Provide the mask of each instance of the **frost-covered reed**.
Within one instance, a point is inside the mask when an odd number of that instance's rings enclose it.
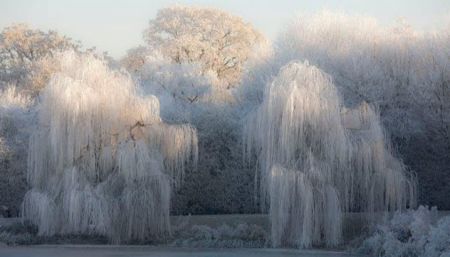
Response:
[[[261,201],[264,207],[268,204],[271,223],[271,239],[273,246],[285,246],[308,247],[315,245],[336,246],[342,241],[342,213],[350,211],[375,212],[403,209],[415,205],[415,179],[406,169],[402,162],[393,156],[380,124],[378,115],[369,105],[364,103],[356,109],[348,110],[343,107],[337,91],[330,77],[319,69],[305,62],[292,62],[281,68],[278,76],[266,88],[263,102],[254,114],[250,116],[246,128],[246,154],[249,158],[254,151],[258,156],[260,168]]]
[[[125,74],[110,70],[105,62],[90,55],[80,55],[69,51],[59,57],[61,69],[51,80],[41,94],[38,117],[38,125],[31,138],[28,163],[28,182],[31,188],[26,194],[23,206],[23,216],[39,226],[39,235],[68,234],[94,234],[107,235],[114,243],[160,239],[170,233],[169,214],[171,187],[181,181],[186,162],[197,159],[197,138],[195,130],[188,125],[166,125],[159,116],[159,102],[155,96],[145,97],[139,95],[131,78]]]

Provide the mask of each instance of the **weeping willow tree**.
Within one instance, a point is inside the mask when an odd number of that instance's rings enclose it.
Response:
[[[23,205],[23,216],[38,226],[40,235],[69,234],[95,234],[108,236],[112,242],[140,241],[163,237],[170,234],[169,214],[171,187],[181,182],[186,164],[191,161],[195,164],[197,157],[197,138],[195,130],[187,125],[166,125],[159,116],[159,102],[154,96],[143,97],[138,94],[132,81],[127,75],[110,70],[103,61],[89,55],[79,55],[69,51],[59,57],[60,72],[52,77],[47,87],[42,91],[41,100],[38,109],[38,125],[31,138],[28,165],[28,182],[31,188],[26,194]]]
[[[246,128],[246,155],[251,156],[253,151],[257,154],[260,167],[261,203],[264,209],[268,205],[271,222],[271,239],[273,246],[309,247],[315,245],[336,246],[342,241],[342,213],[352,211],[371,213],[404,209],[415,205],[415,178],[405,167],[402,162],[394,157],[380,125],[379,116],[369,105],[364,103],[354,109],[344,108],[330,77],[317,68],[306,63],[293,62],[281,68],[279,75],[267,86],[262,104],[249,119]]]

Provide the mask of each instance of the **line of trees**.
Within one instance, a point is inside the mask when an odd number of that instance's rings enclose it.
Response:
[[[372,19],[328,12],[299,17],[272,45],[250,24],[240,18],[217,9],[183,6],[161,9],[143,33],[144,45],[130,49],[122,59],[114,62],[105,54],[94,54],[96,58],[108,60],[113,68],[126,70],[139,86],[139,93],[158,97],[161,107],[161,118],[169,123],[190,123],[198,132],[199,160],[197,169],[188,166],[182,185],[175,191],[172,203],[172,213],[250,213],[260,211],[254,196],[259,182],[254,180],[255,168],[244,164],[242,158],[242,123],[249,112],[261,103],[266,85],[270,83],[281,67],[293,60],[307,60],[330,75],[347,107],[355,106],[364,101],[379,107],[382,122],[407,166],[418,173],[420,202],[450,209],[449,193],[450,169],[450,28],[446,27],[436,32],[420,33],[402,21],[392,28],[382,26]],[[4,28],[0,35],[0,130],[1,146],[0,205],[12,215],[17,215],[27,186],[25,181],[28,141],[41,91],[61,68],[57,57],[59,52],[71,50],[81,55],[96,52],[90,49],[84,50],[81,43],[52,31],[46,32],[20,24]]]

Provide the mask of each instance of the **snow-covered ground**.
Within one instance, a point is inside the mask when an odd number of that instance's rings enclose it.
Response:
[[[75,246],[71,245],[56,246],[50,245],[42,246],[26,246],[14,247],[0,246],[0,257],[58,257],[62,256],[69,257],[78,257],[82,256],[91,257],[109,256],[120,257],[125,256],[130,257],[135,256],[174,257],[244,257],[267,257],[278,256],[315,257],[358,257],[362,255],[354,255],[344,252],[313,250],[272,249],[203,249],[181,248],[168,248],[141,246],[89,246],[79,245]]]

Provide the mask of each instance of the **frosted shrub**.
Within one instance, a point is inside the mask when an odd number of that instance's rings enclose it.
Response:
[[[446,257],[450,256],[450,215],[442,218],[438,221],[437,225],[431,228],[428,238],[428,242],[425,246],[425,252],[423,256],[432,257]]]
[[[430,209],[421,205],[417,210],[410,210],[404,213],[396,212],[392,219],[379,226],[373,235],[364,241],[362,245],[358,250],[362,253],[374,256],[399,257],[407,256],[434,257],[444,256],[450,254],[450,216],[444,217],[438,221],[438,213],[435,207]]]
[[[37,128],[33,134],[30,142],[27,179],[31,189],[27,192],[23,204],[23,216],[39,226],[39,235],[68,234],[92,234],[107,235],[114,243],[160,239],[170,234],[169,214],[171,187],[180,183],[186,162],[197,158],[197,139],[195,130],[187,125],[172,126],[163,123],[159,115],[159,102],[154,96],[144,97],[139,95],[132,80],[125,74],[110,70],[104,62],[90,55],[79,55],[72,52],[59,55],[61,71],[54,75],[47,86],[42,92],[39,108]]]
[[[328,75],[306,62],[293,62],[281,68],[279,75],[266,88],[263,102],[254,114],[249,117],[246,128],[246,154],[249,159],[253,151],[257,154],[260,167],[261,203],[264,207],[268,203],[271,222],[271,241],[274,247],[283,246],[310,247],[314,245],[337,246],[342,240],[342,213],[349,211],[365,211],[369,213],[404,209],[415,204],[415,180],[400,161],[392,155],[379,122],[379,117],[368,104],[364,104],[353,110],[343,108],[336,89]]]

